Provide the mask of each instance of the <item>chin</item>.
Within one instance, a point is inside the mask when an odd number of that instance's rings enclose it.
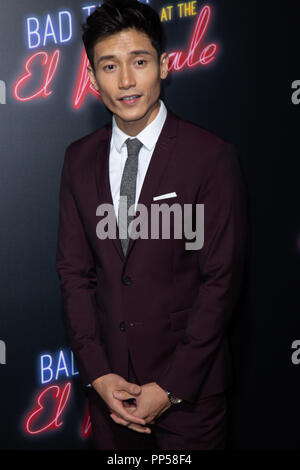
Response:
[[[138,109],[133,109],[131,110],[129,109],[121,115],[118,116],[125,121],[129,121],[136,120],[143,118],[145,115],[145,111]]]

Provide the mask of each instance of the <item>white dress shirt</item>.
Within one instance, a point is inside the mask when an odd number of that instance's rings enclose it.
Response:
[[[142,144],[139,154],[136,186],[135,209],[138,201],[141,190],[148,167],[156,144],[167,116],[167,111],[166,107],[161,99],[159,99],[160,107],[158,114],[153,121],[142,130],[139,134],[134,137],[126,134],[117,126],[114,115],[112,119],[112,134],[110,146],[109,165],[109,169],[110,187],[117,221],[118,219],[118,211],[121,180],[127,156],[127,148],[125,141],[129,138],[138,138]]]

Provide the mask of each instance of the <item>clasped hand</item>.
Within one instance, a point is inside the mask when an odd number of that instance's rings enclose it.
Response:
[[[110,410],[110,416],[114,422],[127,427],[135,431],[142,433],[151,433],[151,429],[146,424],[153,424],[157,418],[171,406],[166,392],[155,382],[148,383],[141,386],[128,382],[120,376],[116,374],[107,374],[94,381],[93,386],[106,403]]]

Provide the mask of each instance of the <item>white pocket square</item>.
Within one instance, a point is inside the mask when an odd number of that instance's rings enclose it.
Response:
[[[156,200],[160,200],[162,199],[175,197],[177,196],[176,192],[171,192],[173,193],[169,193],[153,197],[154,202]]]

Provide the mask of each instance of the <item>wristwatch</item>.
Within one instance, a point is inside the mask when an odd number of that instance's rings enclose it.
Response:
[[[169,391],[165,390],[166,394],[167,393],[169,400],[169,401],[171,405],[174,404],[178,404],[182,402],[182,399],[178,398],[173,395]]]

